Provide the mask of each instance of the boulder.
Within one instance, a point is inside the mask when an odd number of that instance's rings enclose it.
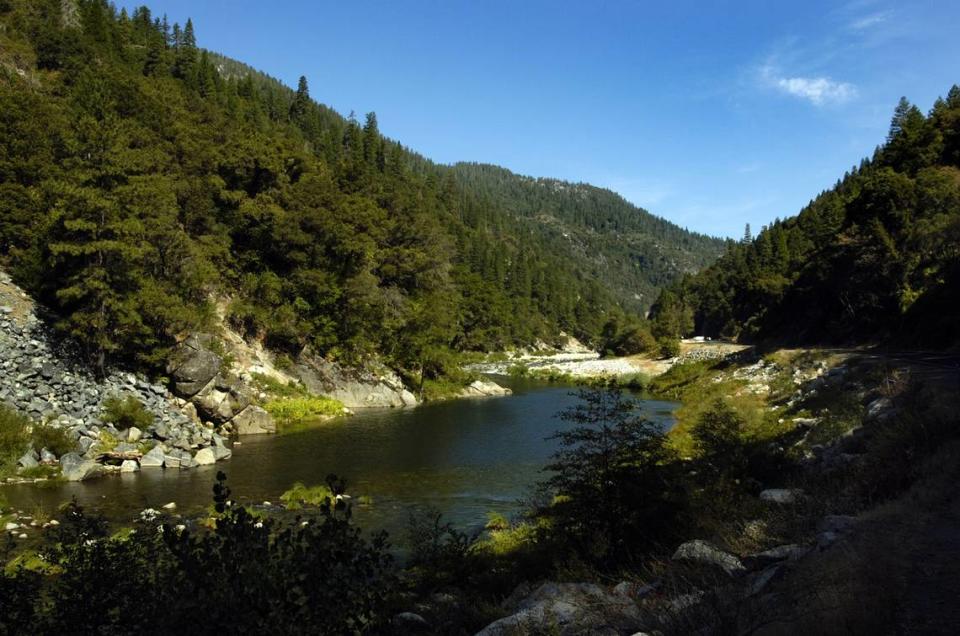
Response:
[[[201,417],[213,422],[220,424],[230,420],[234,415],[229,393],[220,390],[211,385],[206,387],[197,394],[193,399],[193,403]]]
[[[594,633],[632,633],[642,628],[640,610],[633,600],[625,596],[607,592],[599,585],[588,583],[561,583],[547,582],[517,604],[515,613],[489,624],[476,636],[494,636],[536,633],[555,633],[563,635]]]
[[[809,548],[794,544],[788,544],[779,546],[757,553],[745,557],[743,561],[744,565],[751,569],[757,569],[765,567],[772,564],[784,561],[794,561],[799,559],[806,555],[810,550]]]
[[[484,397],[509,395],[513,392],[508,388],[503,387],[491,381],[479,378],[463,389],[460,393],[460,397]]]
[[[58,460],[55,454],[46,448],[42,448],[40,452],[40,462],[44,464],[51,465],[56,464]]]
[[[782,505],[788,505],[795,504],[803,496],[803,489],[766,489],[760,493],[759,497],[763,501],[770,503],[774,503]]]
[[[224,446],[212,446],[213,452],[217,461],[228,459],[232,456],[232,450]]]
[[[393,626],[405,634],[410,633],[428,633],[432,630],[429,624],[421,615],[411,612],[403,612],[393,617],[392,622]]]
[[[120,473],[138,472],[140,468],[138,462],[135,460],[129,459],[123,461],[120,467]]]
[[[673,556],[673,560],[686,560],[718,567],[722,569],[730,576],[736,576],[746,571],[739,558],[720,549],[708,542],[699,539],[686,542],[679,546]]]
[[[162,444],[157,444],[141,458],[140,463],[141,467],[164,467],[165,457],[164,449]]]
[[[82,457],[76,453],[68,453],[60,457],[61,473],[64,478],[69,481],[80,481],[101,475],[104,471],[103,466],[96,462]]]
[[[131,443],[136,443],[141,439],[142,435],[142,431],[138,428],[132,425],[127,431],[127,441]]]
[[[189,398],[195,395],[215,378],[222,365],[222,359],[208,348],[212,340],[210,336],[197,334],[189,337],[177,347],[167,366],[167,372],[173,377],[175,392],[180,396]]]
[[[260,407],[252,405],[246,408],[233,418],[232,423],[238,435],[269,433],[276,433],[276,424],[271,415],[266,411]]]
[[[214,464],[217,460],[216,454],[212,446],[199,450],[193,458],[197,465],[207,465]]]

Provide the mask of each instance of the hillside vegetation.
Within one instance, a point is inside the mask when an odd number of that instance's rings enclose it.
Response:
[[[575,232],[574,241],[560,240],[552,224],[532,222],[531,204],[511,187],[493,188],[465,177],[467,170],[436,165],[379,134],[376,114],[345,118],[312,100],[304,77],[295,91],[243,64],[200,49],[191,21],[181,27],[140,8],[129,15],[100,0],[3,0],[0,9],[0,259],[21,285],[55,311],[60,331],[78,340],[97,367],[119,362],[150,367],[163,359],[178,334],[211,327],[216,302],[227,300],[227,319],[236,330],[278,352],[295,354],[305,347],[327,357],[357,364],[375,355],[396,367],[424,371],[427,378],[442,375],[454,350],[492,350],[542,341],[558,342],[564,332],[595,343],[607,321],[645,307],[657,287],[708,261],[721,243],[671,226],[617,200],[616,211],[590,203],[600,194],[544,199],[551,215]]]
[[[927,116],[903,98],[897,106],[885,144],[791,219],[774,222],[755,237],[747,235],[741,243],[732,245],[718,262],[663,293],[658,304],[667,307],[679,307],[693,315],[694,330],[701,335],[737,337],[746,340],[841,343],[888,340],[911,346],[942,347],[960,341],[960,304],[957,292],[960,287],[960,87],[954,85],[944,99],[938,99]]]

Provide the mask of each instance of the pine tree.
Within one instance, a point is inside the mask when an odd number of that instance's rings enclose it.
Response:
[[[307,114],[310,103],[310,98],[307,79],[305,76],[300,76],[298,83],[298,87],[293,101],[290,106],[289,113],[290,120],[296,123],[302,123],[304,118]]]
[[[196,86],[196,81],[197,47],[192,20],[188,19],[183,29],[177,42],[175,61],[175,75],[192,86]]]

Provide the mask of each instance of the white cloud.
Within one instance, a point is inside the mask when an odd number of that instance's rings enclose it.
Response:
[[[850,29],[857,31],[862,31],[885,22],[889,19],[892,11],[882,11],[863,16],[852,21],[849,25]]]
[[[843,82],[836,82],[826,77],[815,77],[811,78],[799,77],[792,78],[778,78],[776,84],[779,89],[791,95],[807,99],[818,106],[828,102],[844,103],[856,96],[856,88],[851,84]]]
[[[844,103],[856,97],[857,91],[855,86],[846,82],[837,82],[826,76],[810,77],[786,77],[771,65],[767,64],[762,67],[760,73],[762,80],[782,92],[798,98],[805,99],[817,106],[821,106],[828,103]]]

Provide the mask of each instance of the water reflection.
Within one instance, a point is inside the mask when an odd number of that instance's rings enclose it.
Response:
[[[527,382],[513,384],[515,394],[510,397],[451,401],[409,409],[364,410],[353,416],[285,435],[245,437],[229,462],[182,471],[151,469],[90,482],[61,484],[51,488],[19,486],[2,489],[9,502],[25,510],[41,505],[49,511],[74,496],[83,505],[120,519],[132,519],[142,508],[176,501],[182,513],[208,506],[216,472],[224,469],[236,499],[250,502],[275,501],[295,480],[310,484],[322,483],[328,472],[346,476],[350,494],[372,496],[374,505],[356,508],[356,520],[367,527],[403,532],[411,510],[434,508],[462,528],[482,524],[489,510],[511,515],[536,481],[557,443],[544,438],[568,425],[554,415],[577,402],[569,387],[545,386]],[[642,409],[647,416],[668,426],[673,403],[645,400]]]

